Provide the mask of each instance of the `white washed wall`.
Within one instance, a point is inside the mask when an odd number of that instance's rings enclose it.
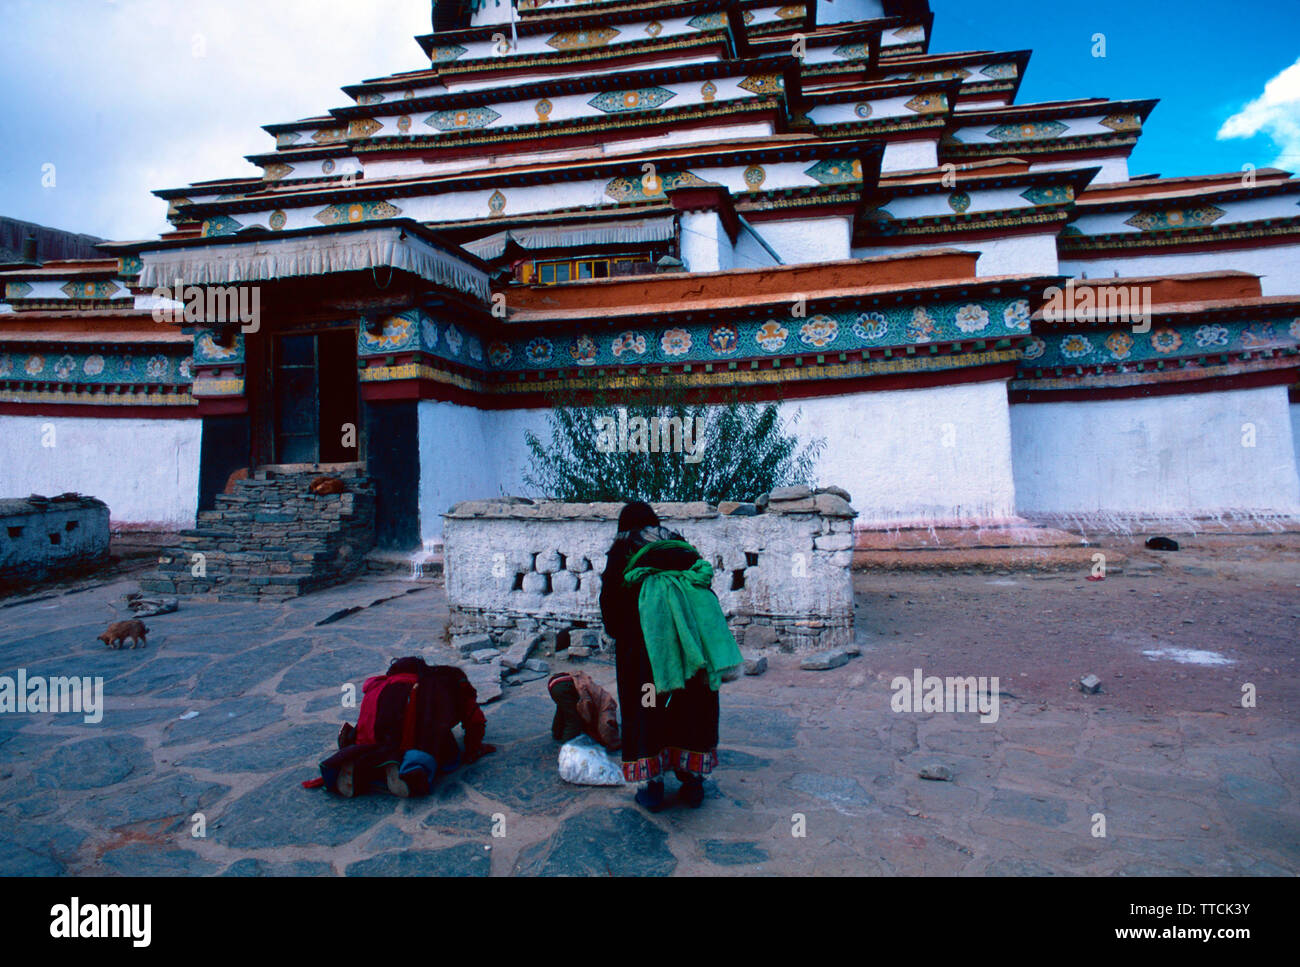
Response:
[[[1297,473],[1292,422],[1285,387],[1105,401],[1019,404],[1010,408],[1018,508],[1025,513],[1064,514],[1158,514],[1209,515],[1230,511],[1293,514],[1300,511],[1300,483]],[[1255,447],[1243,446],[1246,425],[1254,425]]]
[[[1300,473],[1300,403],[1290,405],[1291,426],[1294,452],[1296,456],[1298,473]]]
[[[980,253],[975,272],[980,277],[1020,274],[1036,274],[1055,275],[1059,273],[1056,237],[1050,234],[1037,234],[965,241],[954,240],[950,247]],[[939,243],[931,241],[920,244],[866,247],[853,249],[853,258],[868,258],[903,254],[907,252],[934,249]]]
[[[47,496],[74,491],[99,498],[109,506],[113,526],[168,529],[194,527],[197,509],[202,422],[198,419],[155,419],[13,416],[0,416],[0,438],[3,442],[3,457],[0,461],[0,496],[23,497],[35,492]],[[52,428],[54,447],[43,446],[47,428]]]
[[[891,141],[886,143],[881,164],[882,172],[909,171],[930,169],[938,167],[937,154],[937,140],[918,140],[914,141]]]
[[[1266,296],[1300,294],[1300,245],[1289,244],[1218,251],[1132,257],[1112,256],[1083,261],[1061,261],[1061,272],[1079,277],[1086,271],[1089,278],[1110,278],[1117,272],[1123,277],[1139,277],[1236,270],[1260,276],[1262,294]]]
[[[1011,438],[1005,382],[996,381],[932,388],[870,392],[781,403],[782,418],[798,418],[791,431],[803,444],[822,437],[827,441],[817,464],[816,482],[840,485],[851,493],[859,527],[933,523],[959,526],[1007,519],[1015,514],[1016,501],[1011,464]],[[546,409],[479,411],[449,403],[420,403],[421,521],[423,539],[441,541],[441,514],[460,500],[482,500],[506,494],[538,496],[522,479],[531,459],[523,434],[531,429],[545,444],[550,438]]]
[[[818,481],[834,483],[848,490],[858,514],[857,526],[920,524],[973,524],[1007,519],[1015,514],[1015,494],[1011,464],[1011,440],[1005,382],[998,381],[939,387],[850,394],[837,397],[801,400],[783,405],[783,416],[802,412],[794,432],[804,440],[822,436],[828,441],[818,463]]]
[[[751,221],[754,228],[777,253],[785,264],[815,263],[848,259],[851,255],[851,219],[843,217]],[[738,268],[755,267],[747,264],[739,264]]]

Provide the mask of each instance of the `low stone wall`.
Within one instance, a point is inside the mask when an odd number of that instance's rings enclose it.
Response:
[[[755,503],[681,503],[653,505],[665,526],[684,535],[716,569],[713,586],[739,644],[748,650],[804,651],[846,645],[853,639],[852,520],[856,515],[842,489],[779,488]],[[574,504],[503,497],[501,500],[460,502],[444,515],[444,562],[452,635],[484,632],[500,638],[512,631],[563,631],[581,628],[600,629],[599,594],[606,553],[615,536],[621,503]]]
[[[32,584],[48,578],[90,569],[103,565],[109,558],[110,531],[108,506],[98,499],[75,494],[64,494],[53,498],[35,495],[22,499],[0,499],[0,588],[11,588]]]

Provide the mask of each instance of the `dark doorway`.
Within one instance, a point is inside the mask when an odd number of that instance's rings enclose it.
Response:
[[[355,333],[350,330],[289,334],[276,337],[272,380],[274,400],[274,462],[279,463],[344,463],[358,461],[359,455],[358,401]]]

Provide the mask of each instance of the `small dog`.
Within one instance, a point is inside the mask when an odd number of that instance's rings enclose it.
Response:
[[[342,494],[348,491],[344,482],[339,478],[326,475],[318,477],[312,481],[309,487],[309,492],[318,496]]]
[[[146,638],[149,630],[139,619],[113,623],[98,639],[110,648],[116,650],[122,648],[128,638],[132,641],[131,649],[148,646]]]

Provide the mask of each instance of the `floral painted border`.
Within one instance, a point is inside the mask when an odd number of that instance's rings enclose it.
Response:
[[[1300,319],[1289,320],[1212,322],[1180,326],[1154,325],[1148,333],[1138,333],[1129,328],[1080,332],[1036,334],[1025,347],[1022,370],[1075,366],[1112,365],[1122,363],[1241,352],[1273,347],[1295,346],[1300,343]]]
[[[176,351],[160,352],[157,347],[141,346],[135,350],[108,354],[60,346],[51,346],[47,351],[29,352],[11,352],[0,346],[0,380],[97,385],[130,383],[137,384],[184,385],[193,380],[194,358],[188,355],[179,355]]]

